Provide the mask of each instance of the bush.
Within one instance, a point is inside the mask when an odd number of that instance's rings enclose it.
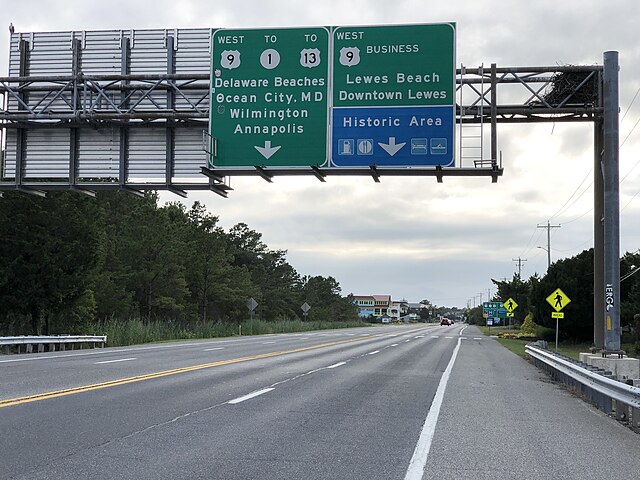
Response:
[[[526,316],[523,323],[521,327],[521,333],[526,334],[527,336],[536,337],[536,330],[537,326],[533,319],[533,315],[530,311]]]

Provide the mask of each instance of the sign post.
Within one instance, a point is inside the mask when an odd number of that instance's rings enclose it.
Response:
[[[559,318],[564,318],[564,313],[560,311],[571,301],[567,295],[559,288],[558,288],[546,298],[546,300],[556,312],[552,312],[552,318],[556,318],[556,332],[555,349],[557,353],[558,347]]]
[[[511,320],[514,316],[514,311],[517,307],[518,305],[513,298],[510,297],[505,303],[504,301],[504,306],[508,313],[507,314],[507,318],[509,318],[509,328],[511,328]]]
[[[258,303],[252,296],[247,302],[247,307],[250,312],[250,335],[252,335],[252,331],[253,315],[255,310],[258,305]]]
[[[308,312],[311,308],[311,307],[306,301],[301,307],[303,314],[305,318],[305,322],[307,320]]]

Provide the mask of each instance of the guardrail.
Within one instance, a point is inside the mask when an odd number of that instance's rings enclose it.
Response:
[[[22,336],[0,337],[0,345],[2,352],[6,354],[10,353],[11,347],[16,347],[18,353],[20,353],[21,346],[25,344],[25,353],[32,353],[35,345],[37,352],[50,351],[56,351],[56,345],[58,346],[58,350],[62,351],[66,350],[66,346],[70,346],[72,351],[77,345],[80,350],[85,343],[91,348],[95,348],[97,344],[103,347],[107,340],[107,336],[82,336],[60,335],[54,336]]]
[[[640,428],[640,388],[636,387],[614,380],[611,372],[596,368],[530,344],[525,347],[525,352],[532,357],[535,365],[544,370],[554,379],[571,387],[606,413],[610,415],[614,410],[619,420],[628,421],[636,428]]]

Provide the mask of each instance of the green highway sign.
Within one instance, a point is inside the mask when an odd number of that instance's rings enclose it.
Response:
[[[211,166],[322,166],[327,161],[328,102],[327,95],[329,80],[329,30],[322,27],[312,28],[252,29],[240,30],[223,29],[213,31],[210,124],[210,135],[215,141],[215,148],[210,160]]]
[[[338,27],[333,32],[332,151],[332,161],[334,166],[450,166],[454,163],[455,92],[455,24],[417,24],[398,26]]]
[[[333,107],[361,107],[430,106],[455,106],[455,24],[443,23],[439,24],[423,24],[355,27],[337,27],[333,32]]]
[[[455,92],[455,23],[383,26],[246,29],[221,29],[212,31],[212,59],[210,121],[209,133],[212,140],[209,163],[212,167],[271,166],[297,167],[308,166],[348,167],[359,166],[452,166],[454,162]]]
[[[496,309],[503,308],[504,306],[502,302],[483,302],[483,308],[486,309]]]

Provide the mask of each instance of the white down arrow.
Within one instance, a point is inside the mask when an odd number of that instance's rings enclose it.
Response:
[[[264,146],[254,146],[255,149],[266,159],[268,159],[276,153],[281,147],[282,146],[276,146],[272,147],[271,145],[271,141],[267,140],[266,142],[265,140]]]
[[[387,144],[380,142],[377,143],[391,156],[393,156],[407,143],[405,142],[404,142],[396,144],[396,138],[394,137],[389,137],[389,143]]]

